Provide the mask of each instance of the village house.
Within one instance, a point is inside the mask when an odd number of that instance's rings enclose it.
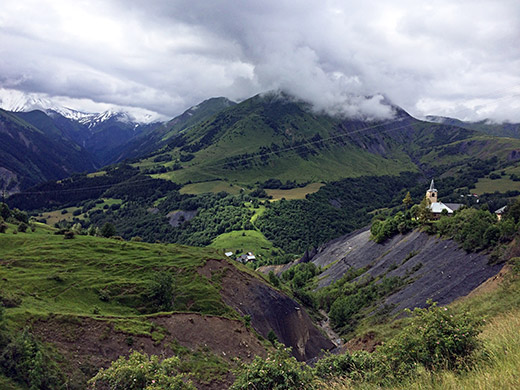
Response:
[[[252,252],[248,252],[245,254],[243,254],[239,256],[235,259],[237,261],[245,264],[245,263],[253,261],[253,262],[256,261],[256,257]]]

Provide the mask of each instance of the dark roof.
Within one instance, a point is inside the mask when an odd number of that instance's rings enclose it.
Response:
[[[454,211],[455,211],[464,206],[464,204],[454,203],[444,203],[447,207]]]

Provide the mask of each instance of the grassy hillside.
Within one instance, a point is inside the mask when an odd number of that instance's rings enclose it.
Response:
[[[86,236],[77,236],[71,240],[64,240],[64,236],[39,228],[35,232],[12,234],[10,230],[0,236],[0,252],[2,256],[2,290],[21,300],[23,305],[8,310],[8,316],[14,320],[20,317],[22,321],[26,315],[63,314],[92,315],[95,310],[100,316],[134,316],[153,311],[153,304],[149,302],[146,295],[152,287],[155,276],[163,272],[172,273],[176,290],[174,303],[171,309],[179,311],[188,310],[211,314],[233,315],[231,311],[221,302],[217,286],[211,286],[195,272],[209,258],[221,258],[221,254],[211,249],[129,242]]]
[[[0,253],[0,384],[12,389],[40,388],[59,389],[58,383],[65,383],[70,389],[84,389],[87,380],[120,355],[127,355],[132,349],[151,355],[182,357],[181,374],[192,379],[198,388],[207,389],[228,388],[237,358],[247,362],[255,355],[264,356],[269,344],[264,340],[270,332],[287,345],[298,347],[294,354],[302,359],[314,356],[331,343],[315,329],[309,317],[298,306],[296,302],[267,285],[265,280],[239,264],[226,260],[221,249],[195,248],[171,244],[153,244],[89,236],[63,234],[43,224],[30,222],[25,233],[21,231],[22,222],[9,215],[6,223],[1,219]],[[34,368],[49,373],[46,377],[26,371]],[[27,216],[11,213],[22,219]],[[220,241],[231,242],[223,236]],[[252,240],[257,244],[259,236]]]
[[[13,234],[17,226],[10,224],[5,234],[0,234],[0,298],[5,310],[6,329],[14,341],[21,330],[26,329],[53,348],[38,346],[51,361],[56,361],[66,375],[68,386],[75,389],[84,388],[85,381],[94,374],[99,367],[132,349],[158,353],[172,353],[172,332],[178,332],[183,317],[172,317],[173,324],[162,324],[156,313],[163,311],[176,313],[185,312],[203,315],[216,315],[215,319],[200,317],[208,326],[216,321],[228,321],[230,329],[242,323],[238,314],[223,302],[220,293],[220,275],[207,278],[198,272],[208,259],[220,259],[222,255],[213,249],[129,242],[80,235],[66,241],[63,235],[55,235],[53,230],[35,225],[35,232]],[[175,346],[183,354],[187,369],[201,380],[226,380],[231,362],[215,355],[215,345],[204,351],[198,350],[197,343]],[[25,385],[0,376],[0,384],[7,389],[26,389]],[[255,337],[244,328],[244,339],[260,354],[263,347],[254,345]],[[100,355],[89,348],[102,350],[108,339],[113,340],[110,352]],[[0,348],[5,347],[0,336]],[[89,334],[88,328],[98,329]]]

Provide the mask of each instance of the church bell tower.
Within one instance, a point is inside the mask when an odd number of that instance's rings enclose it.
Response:
[[[430,187],[427,191],[426,193],[426,197],[430,202],[430,204],[438,202],[437,193],[437,189],[434,188],[434,180],[432,179]]]

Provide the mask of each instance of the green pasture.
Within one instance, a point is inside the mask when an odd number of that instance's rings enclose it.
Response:
[[[39,227],[34,233],[0,234],[0,291],[11,300],[19,303],[6,309],[7,316],[14,319],[35,315],[57,314],[87,316],[129,318],[140,317],[147,304],[147,297],[153,277],[159,273],[171,273],[173,278],[175,311],[192,311],[211,314],[235,315],[222,301],[219,294],[220,285],[199,275],[197,268],[203,265],[207,259],[224,257],[217,250],[209,248],[194,248],[171,244],[152,244],[121,241],[97,237],[81,236],[66,240],[63,235],[45,234]]]

